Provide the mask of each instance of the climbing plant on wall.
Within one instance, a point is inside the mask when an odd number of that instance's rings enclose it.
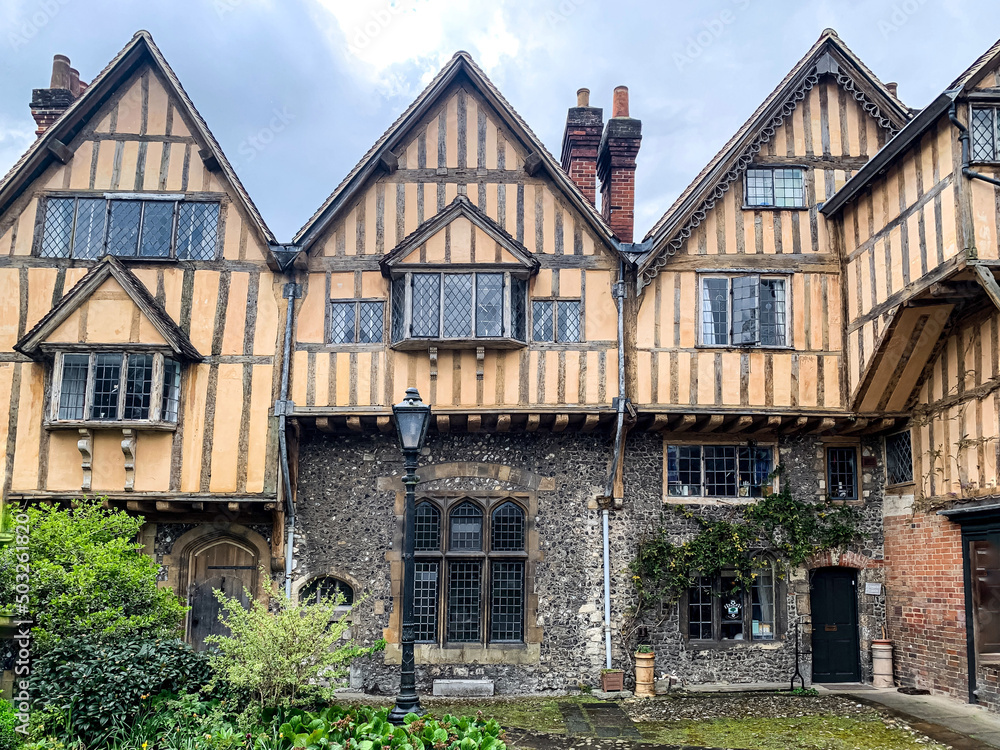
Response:
[[[637,554],[630,567],[638,598],[635,614],[663,603],[673,604],[689,588],[696,576],[713,577],[725,570],[733,572],[736,586],[750,587],[756,569],[762,568],[769,557],[792,567],[803,565],[812,555],[828,550],[845,547],[859,539],[860,514],[857,508],[832,501],[801,501],[793,496],[787,482],[781,482],[780,490],[753,502],[732,507],[724,518],[709,519],[695,513],[687,506],[674,506],[675,512],[696,525],[697,532],[683,541],[671,541],[677,537],[663,525],[653,534],[639,543]],[[774,475],[782,474],[780,467]]]

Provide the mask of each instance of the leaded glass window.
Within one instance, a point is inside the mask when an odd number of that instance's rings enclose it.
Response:
[[[826,449],[828,495],[831,499],[849,501],[858,499],[857,451],[855,447],[847,446],[831,446]]]
[[[910,430],[887,436],[885,441],[887,484],[901,484],[913,482],[913,462]]]
[[[746,640],[769,641],[777,637],[778,618],[776,608],[778,600],[776,579],[772,565],[767,564],[752,571],[752,582],[746,587],[741,586],[734,572],[725,571],[720,575],[712,577],[697,576],[688,590],[685,605],[688,638],[692,640],[737,642]]]
[[[460,497],[452,500],[421,499],[416,508],[414,523],[416,567],[414,609],[417,641],[452,643],[519,643],[524,641],[527,562],[527,534],[525,510],[517,501],[502,497],[474,500]],[[447,518],[447,535],[442,534],[441,518]]]
[[[353,587],[346,582],[332,576],[321,576],[310,581],[302,588],[299,594],[299,602],[304,603],[321,603],[325,601],[331,601],[338,602],[336,606],[349,607],[354,604],[354,594]]]
[[[667,493],[674,497],[762,497],[766,488],[771,488],[771,474],[773,466],[773,448],[765,446],[731,445],[668,445],[666,449],[667,463]]]
[[[574,343],[581,341],[581,300],[534,300],[532,304],[532,337],[534,341],[541,342]]]
[[[1000,161],[1000,118],[997,107],[972,107],[971,125],[972,161]]]
[[[392,340],[394,344],[410,339],[448,339],[465,340],[507,338],[524,342],[526,333],[527,280],[504,273],[408,273],[393,280],[391,294]]]
[[[331,301],[330,306],[330,343],[338,344],[355,343],[355,321],[356,303],[352,301],[348,302],[340,301]]]
[[[108,198],[103,196],[46,198],[38,254],[43,257],[70,257],[82,259],[96,259],[108,254],[115,256],[210,261],[217,257],[218,229],[220,206],[219,202],[145,198]]]
[[[729,276],[705,276],[701,278],[702,290],[702,344],[712,346],[758,346],[779,347],[788,345],[787,324],[786,279],[749,274]]]
[[[750,207],[799,208],[805,207],[804,171],[800,168],[759,168],[747,169],[745,180],[745,206]]]
[[[180,363],[160,354],[140,353],[102,352],[98,353],[61,353],[56,359],[58,403],[53,409],[56,420],[137,421],[155,420],[169,422],[177,422],[180,396]],[[158,381],[154,374],[158,368],[162,368],[162,381]]]

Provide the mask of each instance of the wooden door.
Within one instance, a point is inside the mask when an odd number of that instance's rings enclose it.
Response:
[[[856,682],[860,680],[856,577],[855,571],[844,568],[822,568],[813,574],[811,589],[813,681],[821,683],[842,682]]]
[[[227,597],[238,599],[244,607],[248,609],[250,602],[245,590],[255,591],[257,583],[257,562],[255,554],[249,550],[230,541],[219,541],[194,553],[189,563],[190,579],[188,601],[190,609],[188,616],[188,639],[195,650],[204,650],[207,646],[204,639],[210,635],[229,635],[229,630],[218,620],[222,606],[215,596],[215,590],[222,591]]]

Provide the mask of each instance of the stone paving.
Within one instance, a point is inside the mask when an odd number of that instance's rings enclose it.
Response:
[[[838,694],[848,694],[860,702],[887,709],[908,723],[915,730],[951,747],[955,750],[982,750],[986,748],[1000,748],[1000,716],[988,712],[981,707],[961,703],[941,696],[931,695],[906,695],[892,688],[878,689],[867,686],[847,685],[830,685],[823,687],[816,685],[820,691]]]
[[[535,733],[517,729],[508,729],[507,734],[507,743],[511,750],[739,750],[731,748],[708,748],[688,746],[653,744],[620,737],[604,739],[590,736],[572,736]]]

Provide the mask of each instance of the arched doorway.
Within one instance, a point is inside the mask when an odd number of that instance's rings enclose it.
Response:
[[[840,567],[825,567],[812,572],[810,590],[811,596],[813,681],[819,683],[860,682],[860,649],[858,623],[857,570]]]
[[[218,589],[228,597],[238,599],[245,608],[249,608],[252,592],[258,591],[258,556],[253,547],[229,538],[218,538],[191,550],[187,569],[189,573],[187,602],[190,608],[187,620],[187,640],[196,651],[206,649],[205,638],[210,635],[228,635],[229,631],[218,619],[223,607],[214,594]]]

